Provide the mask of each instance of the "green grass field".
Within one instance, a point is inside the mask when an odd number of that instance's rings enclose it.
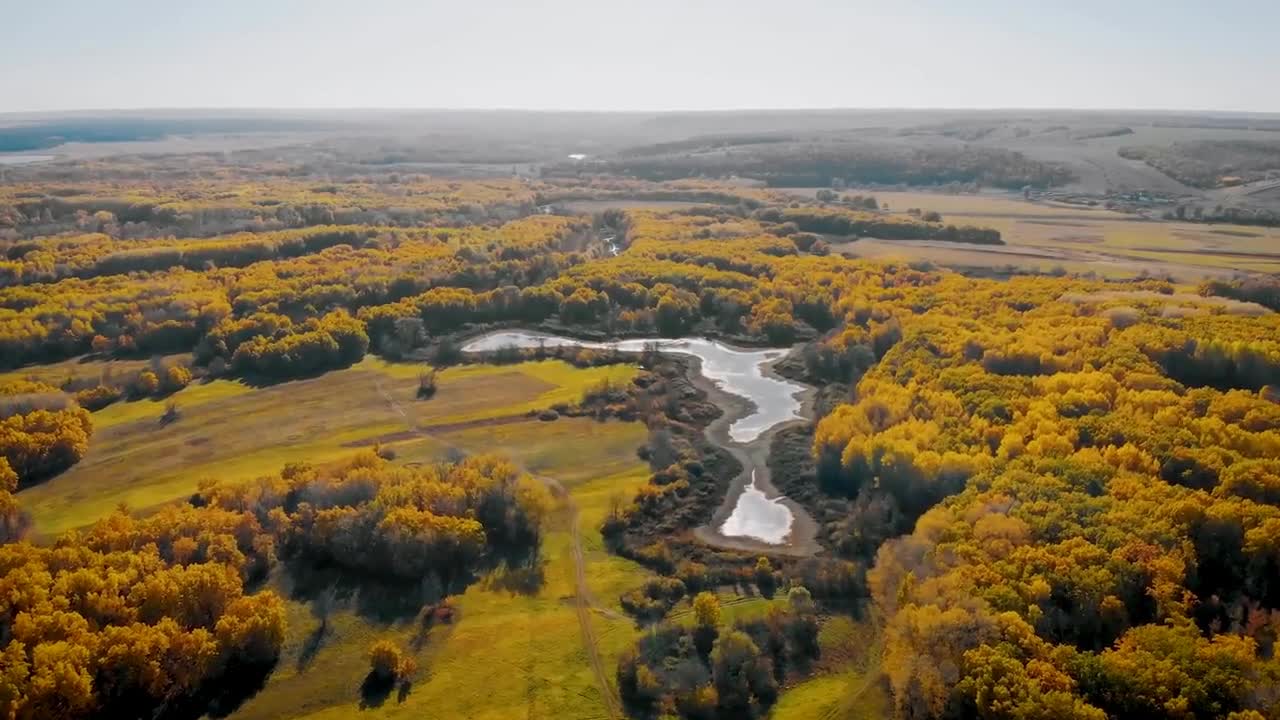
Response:
[[[205,477],[234,481],[274,472],[293,461],[326,462],[386,438],[412,436],[419,461],[440,457],[447,445],[408,431],[413,427],[454,426],[522,416],[529,411],[579,399],[584,390],[606,379],[626,382],[637,370],[625,365],[578,369],[557,360],[509,366],[462,366],[441,371],[437,395],[428,401],[416,400],[418,365],[393,365],[371,358],[351,368],[318,377],[255,389],[229,379],[194,384],[168,398],[177,403],[182,417],[167,426],[160,423],[168,399],[115,403],[93,415],[95,429],[87,456],[69,471],[19,493],[23,506],[32,514],[37,532],[44,537],[87,524],[109,513],[121,503],[138,512],[190,495]],[[554,433],[551,422],[534,435]],[[91,363],[83,363],[80,368],[91,373]],[[554,448],[544,449],[543,455],[554,456]]]

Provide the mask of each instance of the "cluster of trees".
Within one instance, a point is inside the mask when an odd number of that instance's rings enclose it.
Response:
[[[1267,208],[1257,207],[1224,206],[1220,204],[1209,207],[1200,205],[1180,204],[1162,214],[1163,219],[1185,221],[1273,227],[1280,226],[1280,213]]]
[[[272,592],[248,593],[246,583],[261,574],[274,557],[272,536],[249,514],[218,509],[170,508],[141,521],[118,512],[79,534],[69,534],[47,548],[17,541],[0,546],[0,715],[11,718],[194,715],[233,688],[266,671],[278,655],[285,635],[284,602]]]
[[[935,213],[924,214],[919,220],[862,211],[828,207],[801,207],[797,208],[769,208],[756,211],[756,217],[770,222],[793,223],[800,231],[848,237],[870,237],[881,239],[931,240],[989,245],[1004,245],[998,230],[968,226],[942,225],[940,216]]]
[[[370,665],[370,674],[375,682],[386,684],[407,683],[417,669],[416,660],[393,641],[384,639],[377,641],[370,646],[368,653]]]
[[[340,244],[358,247],[379,232],[374,228],[350,226],[344,227],[322,226],[302,229],[260,233],[243,233],[214,239],[187,239],[119,240],[103,234],[46,238],[13,244],[7,250],[7,260],[0,261],[0,286],[51,282],[67,277],[87,278],[135,272],[150,272],[180,267],[195,270],[216,267],[242,267],[258,262],[313,253]]]
[[[92,429],[90,414],[73,399],[55,387],[35,381],[11,380],[0,383],[0,465],[0,476],[11,476],[11,482],[0,483],[0,490],[12,491],[21,486],[26,486],[58,473],[79,461],[87,451]]]
[[[1280,142],[1251,140],[1199,140],[1177,143],[1165,147],[1154,146],[1123,147],[1119,151],[1121,157],[1142,161],[1181,182],[1197,187],[1212,188],[1262,179],[1274,175],[1275,170],[1280,167]]]
[[[815,192],[815,199],[820,203],[832,203],[839,202],[857,208],[868,210],[880,210],[881,206],[878,200],[873,196],[864,196],[859,194],[841,195],[836,190],[821,189]]]
[[[1217,280],[1208,280],[1199,287],[1200,294],[1207,296],[1219,296],[1247,302],[1253,302],[1280,313],[1280,279],[1273,277],[1253,277],[1235,281]]]
[[[281,554],[339,566],[352,573],[393,581],[419,581],[432,577],[447,592],[483,564],[504,557],[521,557],[537,551],[542,522],[552,503],[546,489],[507,460],[492,456],[474,456],[452,464],[415,468],[395,467],[372,451],[364,451],[333,467],[320,469],[306,465],[290,465],[279,475],[240,485],[206,484],[199,492],[202,504],[251,514],[276,530]]]
[[[318,318],[314,318],[297,325],[279,329],[271,335],[259,334],[235,345],[230,358],[230,367],[238,374],[279,379],[305,376],[326,370],[347,367],[363,358],[369,346],[369,340],[363,323],[340,310]]]
[[[775,703],[781,685],[795,672],[803,672],[818,654],[818,623],[812,598],[804,587],[792,587],[785,601],[773,605],[764,619],[727,626],[722,623],[719,601],[712,592],[702,592],[692,599],[693,627],[663,622],[642,635],[634,648],[620,656],[617,669],[618,690],[630,713],[645,717],[674,717],[705,719],[754,717]]]
[[[298,324],[337,309],[349,310],[396,301],[438,286],[484,291],[508,285],[539,285],[576,261],[576,255],[560,250],[566,238],[586,225],[579,220],[539,215],[495,228],[392,231],[379,234],[358,248],[343,243],[311,254],[255,263],[244,268],[211,269],[200,272],[179,268],[145,274],[109,275],[87,279],[70,278],[37,286],[16,286],[0,290],[0,366],[11,367],[33,362],[46,362],[93,351],[121,354],[166,354],[193,350],[223,320],[239,321],[261,312],[286,316]],[[230,354],[205,350],[205,358]]]

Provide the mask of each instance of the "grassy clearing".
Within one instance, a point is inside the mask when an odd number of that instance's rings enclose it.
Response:
[[[946,222],[980,225],[1001,231],[1006,247],[950,247],[937,243],[863,241],[835,248],[848,254],[866,257],[932,261],[942,265],[1001,269],[1009,265],[1024,271],[1049,272],[1061,269],[1073,273],[1093,272],[1105,278],[1132,278],[1145,272],[1191,282],[1236,271],[1267,273],[1280,271],[1280,229],[1179,222],[1150,221],[1117,212],[1058,204],[1026,202],[1009,196],[973,195],[948,195],[925,193],[876,193],[877,198],[888,203],[895,214],[912,207],[941,212]]]
[[[238,381],[226,380],[214,380],[189,386],[179,393],[165,398],[149,398],[133,401],[113,403],[94,414],[93,419],[95,429],[101,430],[118,425],[145,420],[152,420],[163,415],[167,406],[170,401],[177,402],[183,411],[188,411],[210,402],[252,393],[254,389]]]
[[[786,601],[785,593],[780,593],[772,599],[757,595],[745,595],[729,588],[720,588],[715,591],[721,605],[721,621],[726,626],[732,626],[735,622],[753,620],[765,617],[770,607],[776,604],[785,605]],[[686,597],[675,606],[668,615],[669,620],[692,627],[695,622],[692,610],[692,598]]]
[[[637,461],[636,449],[645,442],[646,434],[641,424],[614,421],[600,422],[592,419],[567,417],[551,422],[529,422],[489,427],[481,426],[441,435],[450,442],[463,447],[487,448],[516,459],[533,473],[551,475],[567,487],[573,488],[588,480],[630,470]],[[597,459],[591,463],[580,462],[583,450],[589,445]]]
[[[822,653],[816,675],[785,690],[769,716],[775,720],[879,720],[889,716],[890,704],[880,677],[880,658],[882,642],[874,620],[859,622],[841,616],[827,619],[818,637]]]
[[[25,367],[0,373],[0,382],[12,379],[32,379],[59,387],[70,381],[95,380],[114,375],[120,377],[129,376],[149,366],[151,361],[147,359],[99,360],[82,357],[49,364]],[[184,353],[175,355],[161,356],[166,365],[187,363],[190,359],[190,354]]]
[[[309,379],[255,389],[235,381],[223,380],[195,384],[171,396],[182,412],[179,421],[163,426],[159,421],[169,399],[116,403],[94,415],[95,432],[86,458],[64,474],[20,493],[21,502],[34,518],[38,534],[47,536],[92,522],[122,503],[139,512],[189,495],[203,477],[237,481],[276,471],[285,463],[299,461],[324,462],[352,452],[352,447],[406,430],[406,420],[394,406],[403,409],[411,422],[423,427],[523,414],[555,403],[577,400],[584,390],[606,378],[623,382],[637,371],[632,366],[617,366],[579,370],[557,360],[508,366],[465,366],[441,372],[439,393],[429,401],[416,400],[418,366],[392,366],[370,359],[352,368]],[[447,444],[417,437],[412,457],[421,462],[440,457]],[[549,446],[543,450],[549,463],[556,452]]]

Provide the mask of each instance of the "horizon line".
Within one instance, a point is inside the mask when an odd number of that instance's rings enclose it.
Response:
[[[241,112],[262,113],[277,112],[330,113],[473,112],[550,114],[629,115],[645,115],[753,113],[823,113],[957,112],[988,113],[1008,112],[1075,113],[1142,113],[1158,115],[1199,114],[1219,114],[1257,116],[1280,116],[1280,110],[1250,110],[1195,108],[1026,106],[870,106],[864,107],[844,106],[773,107],[675,108],[653,109],[637,108],[615,109],[482,106],[271,106],[236,105],[194,106],[150,106],[9,110],[0,111],[0,117],[43,115],[84,115],[98,113]]]

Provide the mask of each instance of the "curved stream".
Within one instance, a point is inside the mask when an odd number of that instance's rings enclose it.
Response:
[[[472,340],[462,347],[463,352],[490,352],[511,347],[526,349],[565,346],[638,353],[653,345],[662,353],[683,354],[700,358],[702,374],[724,392],[746,399],[752,407],[729,425],[728,434],[731,443],[745,446],[756,441],[777,425],[801,418],[802,405],[798,395],[805,390],[804,386],[767,374],[764,367],[788,353],[786,349],[742,350],[730,347],[717,341],[699,338],[671,339],[650,338],[603,342],[582,341],[566,337],[521,331],[496,331]],[[718,529],[719,534],[731,538],[747,538],[771,545],[784,545],[791,531],[793,514],[782,497],[770,498],[757,487],[756,468],[749,467],[751,482],[741,492],[732,512]]]

